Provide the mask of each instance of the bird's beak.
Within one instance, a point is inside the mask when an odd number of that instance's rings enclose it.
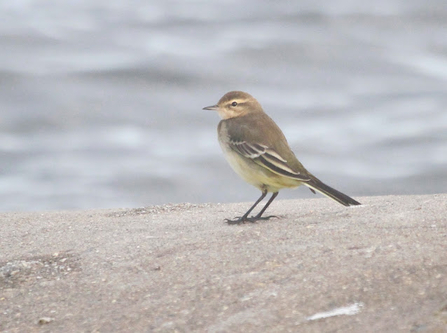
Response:
[[[219,106],[218,105],[214,105],[212,106],[208,106],[203,108],[203,110],[212,110],[214,111],[219,109]]]

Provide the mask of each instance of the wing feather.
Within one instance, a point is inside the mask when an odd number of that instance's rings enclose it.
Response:
[[[264,145],[256,143],[252,144],[244,141],[231,141],[230,145],[234,151],[247,158],[252,159],[256,163],[261,166],[279,175],[291,178],[298,179],[302,181],[309,181],[310,178],[304,175],[300,174],[300,172],[293,170],[287,163],[287,161],[274,150]]]

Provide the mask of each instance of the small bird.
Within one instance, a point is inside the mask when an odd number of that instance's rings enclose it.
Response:
[[[284,188],[294,188],[304,184],[314,193],[319,192],[345,206],[360,205],[357,201],[325,184],[309,172],[305,168],[298,160],[290,148],[285,136],[275,122],[266,114],[258,101],[248,93],[237,91],[232,91],[225,94],[216,105],[206,107],[202,110],[216,110],[222,119],[218,126],[218,140],[227,160],[235,172],[247,182],[260,190],[262,194],[249,210],[242,216],[232,220],[226,219],[227,224],[239,224],[247,222],[255,222],[259,220],[266,220],[275,216],[262,217],[264,212],[277,196],[280,190]],[[264,199],[268,192],[273,193],[270,199],[256,216],[248,217],[253,209]]]

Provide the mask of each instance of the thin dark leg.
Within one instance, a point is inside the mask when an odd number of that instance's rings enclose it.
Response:
[[[269,206],[277,196],[279,193],[280,192],[275,192],[271,197],[264,207],[263,208],[254,218],[256,220],[260,220],[262,215]],[[262,219],[267,219],[268,219],[276,216],[270,216],[268,217]]]
[[[259,203],[259,202],[263,200],[267,194],[267,190],[262,191],[262,195],[260,197],[245,214],[241,217],[237,218],[233,220],[226,219],[226,222],[229,224],[240,224],[245,222],[246,221],[255,222],[248,219],[248,216],[251,212]],[[272,199],[271,198],[268,204],[269,204]]]

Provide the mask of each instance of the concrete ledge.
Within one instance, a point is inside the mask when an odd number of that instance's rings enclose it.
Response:
[[[275,201],[267,212],[281,217],[260,223],[229,227],[222,220],[244,213],[251,203],[238,204],[172,205],[134,209],[31,213],[0,213],[0,331],[15,332],[47,331],[56,332],[174,332],[196,331],[205,332],[442,332],[447,330],[447,194],[420,196],[390,196],[357,198],[365,205],[358,207],[346,208],[326,199]]]

